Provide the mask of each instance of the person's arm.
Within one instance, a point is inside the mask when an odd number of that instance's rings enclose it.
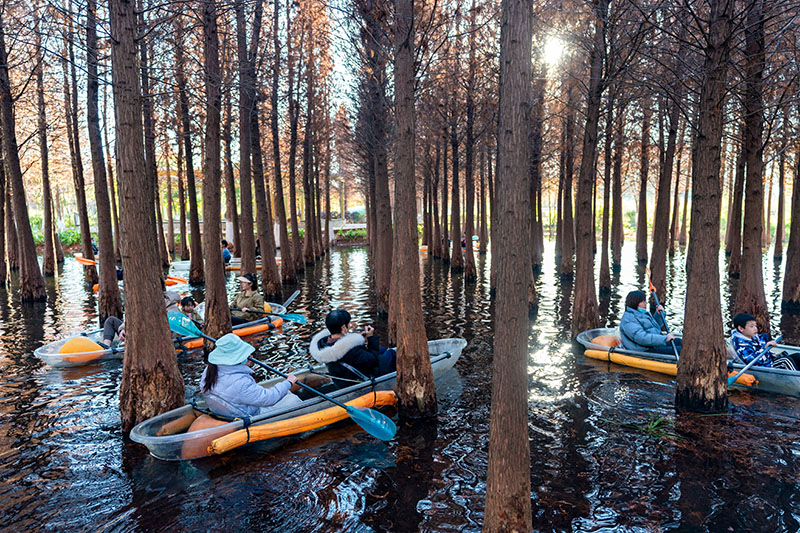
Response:
[[[624,332],[626,336],[637,344],[642,346],[651,347],[665,346],[667,343],[667,336],[660,333],[660,331],[656,331],[646,330],[638,320],[632,320],[627,322]]]
[[[267,388],[258,385],[254,380],[250,380],[241,390],[237,402],[258,407],[268,407],[273,405],[282,399],[289,391],[294,382],[287,379],[271,387]]]
[[[745,340],[738,337],[733,337],[733,344],[738,356],[744,364],[751,362],[759,353],[761,351],[757,349],[756,342]],[[762,356],[762,362],[766,362]]]

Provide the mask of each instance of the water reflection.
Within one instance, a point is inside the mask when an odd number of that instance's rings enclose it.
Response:
[[[470,284],[427,255],[421,255],[420,274],[427,337],[465,336],[470,343],[454,371],[436,384],[441,414],[432,422],[402,427],[395,442],[378,443],[347,421],[314,434],[252,445],[234,454],[188,463],[163,463],[150,457],[145,449],[124,439],[119,431],[118,391],[122,368],[120,360],[62,370],[49,368],[32,355],[32,350],[65,334],[97,327],[94,293],[84,285],[81,266],[69,258],[57,278],[47,280],[48,303],[22,306],[0,287],[0,510],[5,528],[94,529],[99,522],[113,529],[248,529],[289,531],[432,530],[480,531],[483,516],[491,387],[494,305],[489,293],[491,255],[477,256],[478,280]],[[584,358],[569,338],[574,283],[557,275],[551,242],[547,242],[543,270],[535,279],[541,305],[529,329],[529,407],[534,525],[537,530],[796,530],[800,527],[798,470],[800,466],[800,414],[796,397],[732,392],[730,413],[707,418],[673,410],[674,379]],[[260,357],[285,369],[308,364],[307,342],[324,324],[325,313],[335,307],[347,307],[357,324],[373,323],[385,342],[387,321],[376,318],[370,283],[372,272],[366,248],[343,246],[301,275],[293,310],[308,315],[308,325],[286,324],[280,332],[250,339],[259,346]],[[601,324],[617,326],[627,291],[646,288],[645,271],[637,266],[632,242],[623,247],[622,270],[612,270],[612,292],[600,300]],[[774,330],[782,330],[787,341],[800,343],[800,315],[779,315],[781,267],[765,254],[764,273]],[[681,332],[685,297],[685,250],[668,259],[666,305],[670,326]],[[193,396],[204,363],[198,352],[176,355],[185,379],[187,398]],[[722,308],[728,320],[737,282],[728,279],[721,257]],[[202,287],[181,286],[182,290],[203,301]],[[236,273],[227,273],[229,294],[237,291]],[[646,430],[656,420],[663,431]],[[296,287],[285,287],[286,298]]]

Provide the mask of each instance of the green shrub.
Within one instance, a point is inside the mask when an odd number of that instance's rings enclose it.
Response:
[[[44,236],[41,232],[37,231],[34,231],[33,234],[34,242],[35,246],[39,246],[44,244]]]
[[[81,239],[80,232],[75,229],[67,229],[59,233],[59,238],[63,246],[70,246],[79,244]]]
[[[41,232],[43,221],[42,215],[38,214],[29,215],[29,219],[31,227],[34,232]]]
[[[367,235],[366,230],[367,229],[362,228],[358,229],[341,230],[343,229],[336,230],[336,234],[338,238],[347,241],[353,241],[365,239]]]

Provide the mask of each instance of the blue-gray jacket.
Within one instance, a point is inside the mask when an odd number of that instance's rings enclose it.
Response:
[[[218,378],[211,390],[204,394],[209,408],[216,414],[232,418],[259,414],[259,408],[272,406],[283,398],[290,391],[291,383],[287,380],[268,388],[258,385],[252,375],[254,371],[244,363],[236,365],[218,365]],[[206,375],[205,369],[201,377],[201,390],[204,386]]]
[[[623,347],[629,350],[646,351],[650,348],[656,347],[667,346],[666,335],[661,332],[661,326],[655,318],[648,312],[643,312],[627,307],[620,321],[619,326]]]

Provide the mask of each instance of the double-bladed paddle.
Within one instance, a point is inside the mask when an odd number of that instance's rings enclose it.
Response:
[[[253,309],[248,309],[244,312],[259,314],[269,316],[274,316],[279,317],[283,319],[301,324],[307,324],[307,318],[301,314],[293,313],[284,314],[262,311],[257,310]],[[240,308],[233,308],[232,306],[231,311],[244,311]]]
[[[378,411],[363,407],[348,406],[317,390],[297,380],[298,385],[344,409],[353,420],[366,431],[378,439],[387,441],[393,439],[396,433],[396,427],[393,421]],[[201,337],[216,343],[216,340],[206,335],[186,316],[177,312],[169,312],[168,317],[171,330],[177,334],[190,337]],[[250,361],[274,373],[286,378],[288,375],[252,357],[247,357]]]
[[[767,346],[759,352],[751,361],[734,376],[728,378],[728,384],[729,386],[736,382],[736,380],[755,364],[758,360],[768,352],[770,347]],[[782,336],[780,336],[775,339],[776,343],[782,339]]]

